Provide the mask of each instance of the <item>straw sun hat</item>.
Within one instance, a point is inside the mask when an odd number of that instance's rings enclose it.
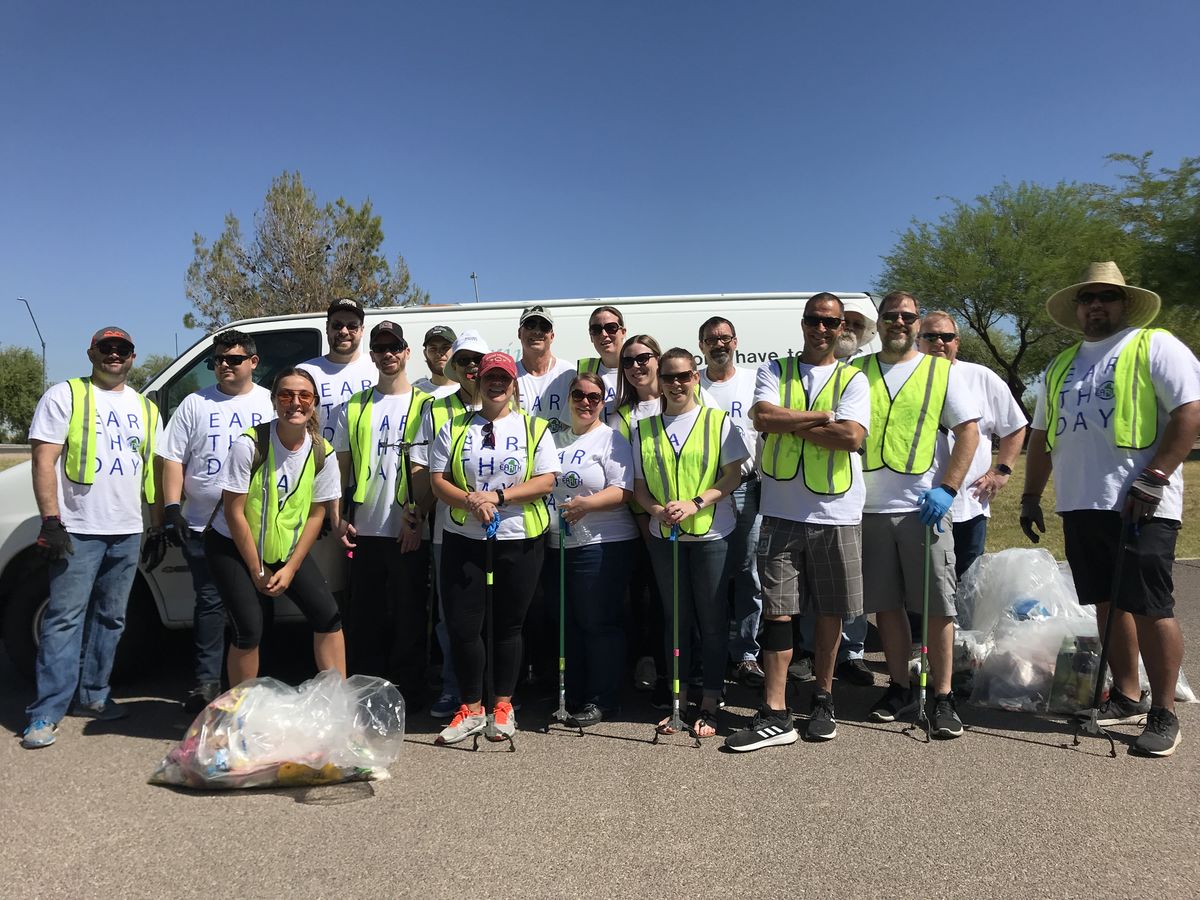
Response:
[[[1130,327],[1143,327],[1153,321],[1160,311],[1161,301],[1159,295],[1149,290],[1127,284],[1115,261],[1091,263],[1084,272],[1081,281],[1056,292],[1047,300],[1046,309],[1051,319],[1066,329],[1082,333],[1082,329],[1076,317],[1076,295],[1082,288],[1092,286],[1113,286],[1122,289],[1128,298],[1126,324]]]

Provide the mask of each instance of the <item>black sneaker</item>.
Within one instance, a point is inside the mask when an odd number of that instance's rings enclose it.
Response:
[[[837,665],[834,673],[838,679],[847,683],[859,686],[873,686],[875,681],[873,672],[869,669],[862,658],[847,659]]]
[[[183,702],[184,711],[189,714],[194,715],[199,713],[221,694],[220,682],[201,682],[194,687]]]
[[[1149,694],[1144,691],[1138,701],[1131,700],[1113,687],[1107,698],[1100,706],[1097,712],[1097,724],[1102,727],[1127,724],[1147,725],[1147,715],[1150,710]],[[1091,709],[1078,711],[1077,717],[1085,720],[1089,718]]]
[[[597,704],[593,703],[587,703],[569,717],[567,724],[582,728],[589,727],[598,724],[603,721],[604,717],[603,712]]]
[[[672,708],[672,696],[666,678],[658,678],[655,681],[651,694],[651,704],[653,708],[660,710],[668,710]]]
[[[916,710],[918,702],[915,690],[912,686],[902,686],[894,682],[890,682],[884,694],[869,711],[869,717],[872,721],[881,722],[893,722],[899,717]]]
[[[730,750],[741,752],[750,751],[772,746],[780,746],[794,743],[798,738],[793,722],[791,709],[773,710],[763,707],[755,716],[750,727],[733,733],[725,739],[724,746]]]
[[[809,720],[806,731],[806,739],[811,741],[835,739],[837,733],[837,729],[832,695],[825,692],[816,692],[813,696]]]
[[[787,681],[795,683],[802,683],[814,681],[815,677],[813,669],[813,660],[811,656],[803,655],[789,666],[787,672]]]
[[[957,713],[954,694],[950,693],[934,696],[934,711],[931,721],[930,732],[931,736],[944,739],[951,739],[959,737],[963,734],[963,725]]]
[[[1158,757],[1171,756],[1182,740],[1178,720],[1172,711],[1158,707],[1151,707],[1148,713],[1146,727],[1134,744],[1134,751],[1148,755]]]

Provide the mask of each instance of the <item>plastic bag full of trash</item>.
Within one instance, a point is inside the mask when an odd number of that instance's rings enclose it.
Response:
[[[255,678],[227,691],[207,706],[196,718],[182,741],[171,749],[149,781],[153,783],[213,789],[324,784],[356,780],[378,780],[388,777],[387,767],[396,760],[404,742],[405,702],[396,687],[384,679],[359,674],[344,680],[338,672],[329,669],[296,687],[272,678]]]

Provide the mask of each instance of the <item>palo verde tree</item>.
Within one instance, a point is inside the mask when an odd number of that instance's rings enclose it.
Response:
[[[226,214],[224,231],[210,245],[200,233],[193,236],[194,258],[187,271],[185,294],[195,309],[184,316],[184,326],[214,330],[231,321],[249,317],[324,310],[332,299],[351,296],[368,306],[407,305],[428,302],[428,294],[414,284],[402,255],[391,266],[381,251],[384,236],[380,216],[374,214],[369,198],[356,208],[342,198],[321,206],[298,172],[285,172],[274,180],[255,219],[254,234],[247,239],[235,214]]]

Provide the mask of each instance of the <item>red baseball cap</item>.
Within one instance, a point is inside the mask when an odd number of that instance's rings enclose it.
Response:
[[[90,348],[95,348],[100,341],[107,339],[115,339],[125,341],[132,347],[134,344],[132,337],[124,330],[116,326],[107,326],[97,331],[91,338]]]
[[[481,380],[490,370],[501,370],[515,380],[517,377],[516,364],[512,356],[503,352],[490,352],[483,356],[478,369],[478,376]]]

